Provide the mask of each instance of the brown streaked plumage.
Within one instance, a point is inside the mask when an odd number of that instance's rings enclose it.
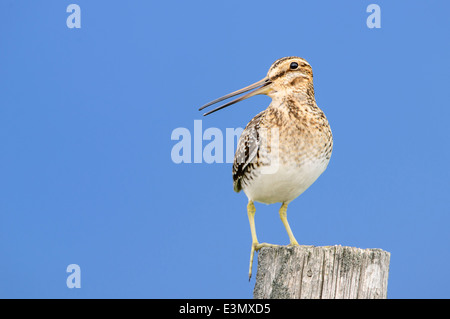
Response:
[[[288,204],[306,190],[321,174],[326,168],[331,156],[333,144],[332,134],[328,121],[321,109],[316,105],[313,83],[313,75],[311,66],[307,61],[299,57],[287,57],[276,60],[270,68],[266,77],[252,85],[224,96],[205,105],[201,109],[239,94],[254,90],[205,114],[206,115],[255,95],[264,93],[273,99],[267,109],[261,112],[250,121],[241,135],[236,152],[233,167],[234,190],[238,192],[243,190],[249,201],[247,208],[252,237],[252,246],[250,260],[249,279],[251,275],[254,253],[263,247],[269,247],[274,245],[259,242],[256,235],[254,219],[255,210],[253,201],[269,204],[278,202],[282,203],[279,213],[290,239],[290,245],[298,245],[287,221],[286,212]]]

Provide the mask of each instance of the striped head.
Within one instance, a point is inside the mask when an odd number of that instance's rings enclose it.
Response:
[[[270,96],[279,91],[283,92],[300,90],[309,84],[312,84],[313,80],[313,74],[311,66],[305,59],[293,56],[279,59],[273,63],[268,72],[267,77],[272,84],[270,85],[272,90],[268,95]]]

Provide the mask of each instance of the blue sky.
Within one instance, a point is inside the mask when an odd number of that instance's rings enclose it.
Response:
[[[247,219],[245,194],[233,192],[230,163],[173,163],[171,132],[183,126],[193,134],[194,120],[202,120],[203,129],[243,127],[271,102],[267,96],[258,96],[203,119],[197,108],[206,102],[261,79],[276,59],[293,54],[307,59],[313,67],[317,103],[328,116],[334,135],[334,151],[327,171],[303,194],[289,205],[288,219],[300,245],[343,245],[364,248],[380,248],[391,252],[388,298],[450,298],[450,195],[449,149],[450,53],[449,1],[218,1],[23,1],[3,0],[0,4],[0,276],[0,298],[251,298],[255,280],[247,281],[251,237]],[[260,241],[287,245],[289,240],[278,215],[278,205],[256,205],[256,227]],[[68,29],[66,7],[73,2],[81,7],[81,29]],[[381,29],[368,29],[366,7],[373,2],[381,7]],[[68,289],[66,284],[68,264],[78,264],[81,269],[81,288]]]

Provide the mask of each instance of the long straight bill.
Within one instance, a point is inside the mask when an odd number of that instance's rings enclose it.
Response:
[[[221,97],[206,104],[202,106],[199,110],[203,110],[205,108],[214,104],[235,96],[249,91],[256,88],[257,89],[244,95],[236,99],[222,105],[204,114],[204,116],[208,115],[226,107],[248,98],[255,95],[264,93],[265,89],[264,88],[271,83],[267,77],[263,79],[242,89],[233,92]]]

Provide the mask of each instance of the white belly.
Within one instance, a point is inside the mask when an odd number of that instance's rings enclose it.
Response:
[[[304,163],[302,166],[298,167],[286,165],[280,165],[278,169],[274,168],[270,171],[263,172],[259,174],[247,185],[243,186],[243,190],[249,199],[250,200],[268,204],[279,202],[284,202],[288,203],[304,192],[308,187],[312,185],[317,178],[322,174],[328,165],[328,161],[316,161],[314,162]]]

